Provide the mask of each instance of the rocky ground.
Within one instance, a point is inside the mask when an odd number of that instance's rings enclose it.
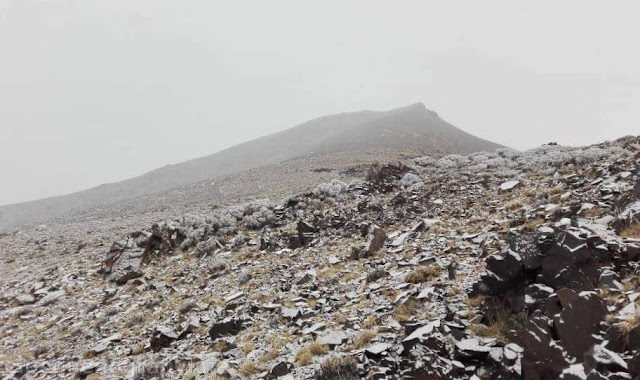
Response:
[[[275,203],[264,200],[163,220],[140,230],[141,220],[131,217],[47,226],[0,235],[2,278],[0,282],[0,371],[4,378],[209,379],[265,378],[306,379],[640,379],[640,273],[640,137],[631,137],[579,149],[550,144],[524,153],[508,150],[464,156],[424,157],[400,164],[373,165],[362,179],[348,184],[337,180]]]

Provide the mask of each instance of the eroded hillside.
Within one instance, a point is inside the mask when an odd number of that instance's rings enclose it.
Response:
[[[1,236],[3,275],[0,301],[1,339],[0,371],[8,376],[31,378],[146,378],[433,379],[628,379],[640,375],[640,326],[638,261],[640,257],[640,138],[630,137],[584,148],[547,145],[522,153],[502,148],[494,153],[419,158],[405,164],[374,165],[367,170],[366,177],[349,183],[336,180],[276,202],[261,200],[155,222],[146,229],[131,229],[140,220],[126,219],[25,230]]]

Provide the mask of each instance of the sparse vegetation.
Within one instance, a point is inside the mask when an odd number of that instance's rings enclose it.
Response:
[[[630,224],[623,229],[620,233],[620,236],[624,238],[639,239],[640,239],[640,222],[635,222],[631,224]]]
[[[385,270],[381,269],[377,269],[373,271],[368,273],[366,278],[367,282],[374,282],[378,280],[387,276],[388,274]]]
[[[505,209],[509,211],[513,211],[519,209],[524,205],[522,201],[520,200],[514,200],[506,204]]]
[[[363,347],[367,346],[376,335],[373,331],[369,330],[362,330],[354,340],[354,346],[358,349],[365,348]]]
[[[254,375],[263,371],[263,369],[257,364],[252,362],[249,362],[242,364],[239,369],[239,370],[242,374],[246,376],[250,376]]]
[[[494,313],[494,317],[486,324],[473,324],[469,326],[469,329],[479,336],[495,338],[502,342],[508,342],[508,337],[511,331],[518,328],[527,319],[527,314],[523,312],[524,313],[511,314],[507,312],[499,310]]]
[[[377,321],[375,317],[374,316],[370,316],[366,318],[363,323],[363,327],[370,329],[375,326],[377,325]]]
[[[357,380],[361,378],[357,367],[357,361],[351,357],[330,357],[321,364],[320,368],[315,373],[315,380]]]
[[[394,317],[397,321],[402,322],[409,320],[413,314],[422,304],[412,297],[403,304],[397,308],[394,313]]]
[[[297,365],[301,366],[305,366],[312,363],[314,356],[318,356],[328,354],[328,349],[326,346],[316,343],[312,343],[300,349],[296,352],[295,361]]]
[[[536,230],[537,227],[545,222],[546,221],[542,218],[535,218],[537,219],[533,219],[526,222],[524,226],[527,231],[532,231]]]
[[[405,277],[405,281],[409,283],[421,283],[425,282],[434,277],[439,277],[443,269],[437,265],[431,265],[427,267],[422,267],[417,269],[410,273]]]

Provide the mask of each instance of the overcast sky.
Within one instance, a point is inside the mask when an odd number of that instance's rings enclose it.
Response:
[[[477,136],[523,150],[551,141],[578,146],[640,132],[640,8],[637,1],[537,1],[533,2],[499,1],[310,1],[46,0],[0,0],[0,205],[62,194],[135,176],[163,165],[206,155],[238,143],[284,129],[321,115],[365,109],[384,110],[419,102],[438,112],[445,120]]]

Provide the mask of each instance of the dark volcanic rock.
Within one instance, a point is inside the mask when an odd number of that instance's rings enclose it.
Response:
[[[519,235],[510,239],[509,244],[511,251],[518,254],[525,269],[529,271],[539,269],[542,265],[543,256],[538,246],[538,237],[534,234],[528,234],[526,235]]]
[[[565,232],[558,236],[555,243],[546,254],[543,261],[540,281],[545,284],[555,288],[562,287],[567,287],[577,291],[588,290],[592,290],[596,284],[598,284],[600,269],[610,264],[608,253],[600,251],[599,249],[589,246],[587,240],[579,237],[577,231]]]
[[[209,335],[214,341],[220,337],[225,336],[231,335],[235,335],[239,333],[243,327],[244,321],[240,319],[228,318],[221,322],[213,324],[209,331]]]
[[[517,341],[524,349],[524,353],[522,363],[522,368],[525,379],[552,379],[557,378],[564,368],[568,367],[568,359],[563,348],[554,342],[552,336],[552,332],[550,328],[551,320],[539,312],[535,312],[528,320],[523,327],[517,334]]]
[[[286,375],[290,373],[293,366],[289,363],[282,361],[277,364],[270,370],[268,378],[278,378]]]
[[[486,260],[486,264],[487,268],[486,273],[482,276],[481,283],[477,284],[477,290],[481,293],[493,295],[498,295],[514,289],[518,288],[523,278],[524,267],[520,256],[512,251],[491,255]]]
[[[172,330],[168,328],[163,326],[158,326],[154,332],[150,340],[150,346],[153,351],[158,351],[163,348],[167,347],[174,341],[178,339],[178,334]]]
[[[607,309],[603,300],[594,292],[583,292],[578,295],[578,298],[569,303],[560,313],[555,319],[555,327],[563,346],[569,354],[577,358],[581,357],[592,345],[598,341],[594,336],[600,331],[600,325],[607,313]]]

